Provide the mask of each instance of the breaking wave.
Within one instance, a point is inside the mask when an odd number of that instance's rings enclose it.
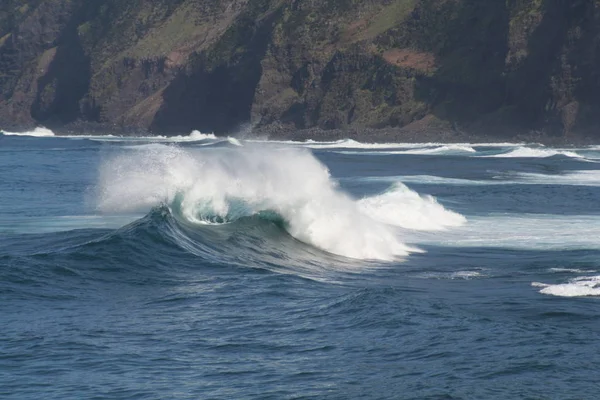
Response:
[[[129,142],[133,143],[140,142],[167,143],[205,142],[212,143],[223,140],[222,139],[213,134],[206,134],[196,130],[194,130],[188,135],[166,136],[157,135],[147,136],[126,136],[104,135],[89,135],[63,136],[67,138],[82,139],[87,139],[104,142]]]
[[[447,210],[433,197],[428,195],[422,196],[398,181],[387,191],[380,195],[362,199],[358,203],[362,212],[381,222],[413,230],[436,231],[451,227],[461,226],[466,222],[466,218],[460,214]]]
[[[8,136],[19,136],[42,137],[54,137],[55,135],[51,130],[43,127],[38,127],[31,131],[21,132],[11,132],[0,130],[0,133],[5,135]]]
[[[575,152],[564,150],[560,150],[541,148],[523,147],[520,147],[504,153],[484,156],[481,157],[498,158],[544,158],[556,156],[562,156],[572,158],[583,159],[584,157],[580,155]]]
[[[175,142],[199,141],[208,140],[219,140],[214,134],[206,134],[196,130],[193,130],[189,135],[185,136],[181,135],[168,137],[164,136],[156,136],[150,138],[155,138],[159,140],[165,140]]]
[[[198,227],[222,226],[256,219],[277,224],[295,239],[330,253],[356,259],[393,260],[419,250],[404,243],[399,227],[422,230],[436,230],[458,225],[465,221],[462,216],[446,210],[431,197],[423,197],[399,184],[384,194],[358,201],[341,191],[327,169],[309,151],[300,149],[278,149],[269,151],[251,147],[236,147],[228,150],[228,154],[213,154],[175,146],[159,145],[142,150],[114,156],[104,161],[99,173],[97,208],[105,213],[144,211],[163,204],[186,223]]]
[[[303,142],[293,141],[279,141],[279,143],[289,145],[298,145],[304,147],[315,149],[386,149],[402,147],[410,147],[410,144],[394,143],[369,143],[361,142],[351,139],[341,139],[343,140],[331,141],[322,141],[308,140]]]
[[[442,145],[431,147],[427,147],[408,150],[394,153],[395,154],[403,154],[426,155],[455,154],[476,153],[476,150],[472,147],[468,145],[448,144],[450,145]]]

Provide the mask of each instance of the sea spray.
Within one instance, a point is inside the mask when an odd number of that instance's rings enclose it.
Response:
[[[98,202],[98,209],[104,212],[126,212],[146,210],[161,203],[172,205],[176,202],[182,216],[190,223],[228,223],[245,216],[256,215],[262,212],[275,213],[280,216],[287,231],[297,239],[332,253],[352,258],[365,259],[391,260],[417,250],[404,244],[397,229],[390,225],[401,225],[398,215],[406,204],[411,203],[407,213],[444,209],[426,197],[421,199],[428,206],[414,207],[415,198],[406,203],[403,198],[396,204],[397,210],[391,211],[394,206],[380,198],[371,204],[366,200],[358,202],[340,190],[327,169],[308,150],[294,149],[281,149],[237,148],[209,154],[175,146],[158,145],[140,151],[123,153],[105,161],[100,170]],[[386,221],[381,218],[382,212],[390,212],[394,220]],[[376,202],[382,203],[382,209],[377,209]],[[425,214],[421,217],[427,219],[429,215]]]

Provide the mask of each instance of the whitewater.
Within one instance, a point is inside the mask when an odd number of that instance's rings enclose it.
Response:
[[[98,208],[102,213],[144,211],[161,204],[172,207],[176,202],[180,213],[186,221],[199,224],[227,223],[262,213],[273,213],[282,219],[288,232],[299,240],[335,254],[360,259],[393,260],[395,256],[406,256],[412,251],[419,251],[402,244],[401,234],[390,226],[398,226],[409,229],[428,230],[460,225],[466,221],[462,216],[445,209],[431,197],[422,197],[401,184],[380,195],[356,200],[345,194],[331,177],[326,167],[306,150],[278,149],[266,151],[258,146],[247,147],[243,150],[234,149],[225,156],[171,146],[155,145],[132,154],[123,154],[105,161],[100,170]]]
[[[365,143],[350,139],[334,141],[290,141],[243,137],[222,137],[196,131],[173,136],[59,135],[43,127],[29,132],[0,132],[0,327],[0,397],[9,399],[48,398],[226,398],[361,398],[372,399],[461,398],[562,398],[595,399],[598,388],[595,372],[600,363],[600,207],[600,146],[556,147],[525,143]]]

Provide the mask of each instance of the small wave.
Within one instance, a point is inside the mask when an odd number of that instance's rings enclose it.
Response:
[[[430,147],[412,146],[408,148],[409,146],[402,147],[398,151],[398,146],[394,148],[385,148],[365,151],[351,150],[335,151],[340,154],[363,155],[441,155],[459,155],[472,154],[478,152],[472,146],[452,145],[444,145],[442,146]]]
[[[327,142],[320,142],[309,140],[309,141],[297,143],[302,145],[306,147],[317,149],[343,148],[352,149],[385,149],[401,147],[410,147],[410,144],[392,143],[367,143],[359,142],[355,140],[351,139],[344,139],[339,141]]]
[[[378,221],[388,224],[408,229],[430,231],[442,230],[449,227],[456,227],[462,225],[466,222],[466,218],[457,213],[447,210],[432,196],[422,196],[398,181],[386,192],[380,195],[363,199],[358,202],[361,211]]]
[[[161,135],[145,136],[115,136],[111,135],[99,136],[89,136],[88,138],[96,140],[121,141],[138,141],[157,142],[162,143],[167,142],[171,143],[192,142],[212,141],[219,140],[219,138],[213,134],[205,134],[195,130],[188,135],[166,136]]]
[[[574,171],[567,173],[554,175],[531,173],[520,173],[517,175],[518,179],[521,183],[538,184],[551,184],[558,185],[581,186],[600,186],[600,170],[581,170],[579,171]]]
[[[491,155],[481,156],[487,158],[544,158],[556,156],[563,156],[571,158],[583,159],[584,157],[580,155],[575,152],[563,150],[540,148],[523,147],[519,147],[515,149],[505,153]]]
[[[427,155],[455,154],[468,153],[476,153],[476,151],[473,147],[465,145],[443,145],[441,146],[420,148],[416,149],[408,150],[402,152],[398,152],[395,154],[404,154]]]
[[[53,137],[56,135],[51,130],[43,127],[38,127],[33,130],[34,131],[18,132],[9,132],[1,130],[0,129],[0,133],[1,133],[7,136],[19,136],[42,137]]]
[[[420,145],[401,143],[365,143],[350,139],[345,139],[333,141],[319,141],[311,139],[303,141],[287,140],[265,139],[247,139],[246,141],[250,143],[273,144],[278,144],[293,147],[299,147],[315,149],[379,149],[402,148],[406,148]]]
[[[249,139],[248,142],[265,143],[278,144],[316,149],[341,149],[345,148],[350,149],[386,149],[402,147],[410,147],[414,146],[413,144],[393,143],[367,143],[361,142],[351,139],[345,139],[333,141],[318,141],[311,139],[305,141],[283,140],[271,140]]]
[[[455,144],[433,143],[407,143],[397,142],[375,143],[361,142],[351,139],[343,139],[335,141],[317,141],[313,140],[299,141],[279,141],[275,140],[261,141],[259,142],[278,143],[288,145],[305,147],[315,149],[344,149],[367,150],[381,150],[404,149],[407,151],[411,149],[427,149],[434,151],[440,148],[444,148],[440,151],[449,150],[454,150],[472,152],[476,151],[468,144]]]
[[[360,150],[379,149],[383,150],[388,149],[434,149],[442,147],[446,147],[450,149],[466,151],[471,153],[475,151],[473,147],[484,147],[488,148],[507,147],[507,148],[524,145],[522,143],[512,143],[506,142],[502,143],[498,142],[494,143],[451,143],[429,142],[418,143],[396,142],[374,143],[362,142],[351,139],[345,139],[333,141],[319,141],[310,139],[304,141],[282,140],[256,139],[248,139],[248,142],[282,144],[290,146],[297,146],[318,149],[353,149]]]
[[[572,279],[567,283],[561,284],[548,284],[537,282],[532,283],[533,287],[541,288],[540,293],[550,295],[562,297],[581,297],[600,296],[600,276],[585,276]]]
[[[405,183],[410,183],[422,185],[445,185],[468,186],[509,185],[554,185],[577,186],[600,186],[600,170],[578,170],[560,174],[550,174],[528,173],[522,172],[516,173],[500,174],[495,176],[491,179],[480,180],[456,178],[450,178],[432,175],[410,175],[388,176],[378,176],[356,177],[348,178],[349,181],[382,182],[394,183],[399,181]]]

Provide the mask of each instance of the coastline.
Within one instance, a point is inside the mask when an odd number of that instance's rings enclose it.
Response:
[[[521,143],[538,144],[550,146],[583,146],[600,144],[600,138],[577,135],[551,135],[542,131],[535,131],[514,133],[505,131],[501,134],[497,133],[484,135],[455,129],[417,128],[408,126],[400,128],[359,128],[337,129],[308,128],[296,130],[269,126],[249,129],[241,129],[226,135],[216,134],[216,136],[244,139],[252,139],[306,141],[310,140],[327,142],[347,139],[365,143],[483,143]],[[169,132],[151,131],[143,128],[81,122],[60,127],[54,126],[49,128],[55,134],[59,136],[84,136],[88,135],[105,136],[149,137],[154,136],[172,137],[188,135],[192,132],[181,132],[175,133]],[[24,133],[43,127],[27,126],[2,127],[0,131]]]

